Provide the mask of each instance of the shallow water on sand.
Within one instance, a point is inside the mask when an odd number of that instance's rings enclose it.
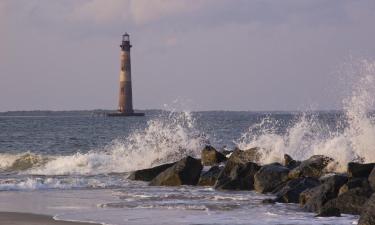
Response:
[[[284,204],[268,205],[262,204],[261,200],[267,197],[253,192],[218,192],[209,188],[183,187],[176,188],[158,187],[149,187],[143,183],[135,182],[126,187],[119,189],[73,190],[18,191],[0,192],[0,211],[7,211],[28,212],[55,215],[56,219],[70,220],[74,221],[99,222],[106,224],[122,225],[130,224],[257,224],[307,225],[312,224],[338,224],[343,225],[356,224],[357,217],[348,215],[338,218],[315,218],[313,214],[302,212],[296,204]]]

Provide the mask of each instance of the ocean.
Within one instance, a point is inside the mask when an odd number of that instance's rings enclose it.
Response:
[[[267,149],[261,159],[263,163],[282,161],[283,154],[287,153],[298,159],[304,159],[313,154],[325,154],[336,158],[339,163],[334,169],[339,171],[344,169],[347,162],[355,159],[372,160],[372,155],[363,154],[363,148],[372,148],[371,143],[359,143],[368,133],[357,132],[358,121],[348,120],[345,111],[319,112],[241,112],[219,111],[195,112],[148,110],[145,117],[116,118],[103,116],[103,112],[92,111],[72,112],[24,112],[2,113],[0,117],[0,211],[13,211],[38,213],[55,215],[57,219],[98,222],[106,224],[288,224],[356,224],[357,216],[346,215],[340,218],[315,218],[314,214],[303,212],[296,204],[285,204],[267,205],[260,202],[268,196],[249,191],[216,191],[210,187],[149,187],[146,183],[127,180],[128,172],[175,161],[187,155],[198,157],[204,146],[210,144],[219,149],[231,150],[237,147],[244,149],[257,146]],[[373,114],[368,114],[360,119],[362,124],[367,124],[371,129],[365,132],[375,132],[371,119]],[[362,144],[361,151],[357,151],[355,144]]]

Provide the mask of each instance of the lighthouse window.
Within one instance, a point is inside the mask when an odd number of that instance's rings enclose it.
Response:
[[[120,91],[122,95],[125,94],[124,88],[121,88]]]

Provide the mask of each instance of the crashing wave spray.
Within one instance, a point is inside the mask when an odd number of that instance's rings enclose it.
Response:
[[[261,163],[268,163],[277,161],[281,162],[284,154],[289,154],[296,159],[303,160],[312,155],[321,154],[334,158],[336,162],[334,170],[341,171],[346,170],[347,163],[351,161],[370,162],[375,162],[375,125],[374,118],[369,114],[374,105],[375,95],[375,62],[364,60],[355,65],[356,73],[351,75],[356,77],[357,80],[352,87],[350,96],[343,100],[343,104],[344,116],[339,126],[334,129],[330,128],[319,122],[316,116],[309,117],[304,114],[300,116],[298,120],[290,125],[285,134],[281,135],[276,132],[278,122],[267,117],[259,124],[250,127],[248,132],[244,133],[235,143],[242,149],[248,149],[254,147],[262,147]]]
[[[48,162],[43,166],[27,171],[27,173],[49,175],[86,174],[99,174],[115,172],[126,172],[134,170],[146,168],[168,162],[176,161],[187,155],[197,156],[206,141],[206,137],[200,134],[195,128],[194,121],[190,112],[163,112],[160,116],[147,122],[147,127],[143,130],[137,130],[124,139],[116,139],[103,150],[97,151],[92,151],[85,154],[78,153],[70,156],[60,156]]]

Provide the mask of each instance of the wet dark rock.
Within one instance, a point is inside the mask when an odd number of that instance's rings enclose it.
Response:
[[[139,170],[131,172],[128,178],[128,179],[133,180],[147,181],[151,181],[153,179],[162,172],[174,165],[174,163],[167,163],[169,164],[165,164],[158,166],[152,168]]]
[[[237,148],[233,151],[230,157],[231,160],[234,161],[247,163],[248,162],[258,162],[260,157],[260,149],[256,147],[245,150],[241,150]]]
[[[288,203],[299,203],[300,195],[305,190],[313,188],[319,185],[320,185],[320,181],[314,178],[296,178],[298,179],[291,180],[286,183],[283,187],[283,188],[279,190],[276,194],[277,198],[276,199],[277,202]]]
[[[284,166],[285,166],[290,169],[294,169],[295,168],[301,164],[301,162],[299,161],[294,160],[290,155],[286,154],[284,154]]]
[[[373,191],[375,192],[375,167],[370,174],[368,178],[369,184]]]
[[[357,188],[364,188],[365,190],[369,190],[371,189],[368,181],[366,178],[350,178],[347,183],[342,186],[339,190],[338,196],[352,189]]]
[[[324,173],[325,172],[324,170],[329,163],[333,161],[333,159],[332,158],[321,155],[314,155],[308,159],[301,162],[302,163],[295,168],[290,171],[289,176],[290,179],[294,179],[300,177],[310,177],[317,178],[321,177]]]
[[[322,208],[325,203],[332,199],[336,198],[338,194],[340,187],[346,183],[348,179],[346,176],[342,175],[334,175],[324,179],[324,182],[320,185],[311,189],[308,189],[300,194],[300,204],[304,206],[304,210],[305,209],[312,212],[319,212]]]
[[[169,168],[165,170],[158,175],[152,180],[151,179],[150,185],[155,186],[168,186],[191,185],[195,185],[198,183],[203,166],[202,165],[200,160],[188,156],[182,159]]]
[[[361,211],[360,218],[358,224],[359,225],[374,225],[375,223],[375,192],[366,203],[363,208],[362,213]]]
[[[335,198],[330,200],[324,204],[323,209],[334,208],[335,208],[339,209],[341,213],[350,214],[358,214],[361,212],[364,205],[368,199],[371,195],[371,193],[369,189],[361,188],[353,188],[355,189],[351,189]]]
[[[272,163],[274,164],[269,164],[262,167],[254,176],[254,188],[257,192],[264,193],[271,192],[280,185],[288,180],[288,177],[289,169],[285,167],[278,163]]]
[[[267,204],[275,204],[276,202],[276,200],[274,199],[269,198],[262,200],[262,203]]]
[[[212,166],[222,162],[226,161],[227,159],[225,155],[219,152],[213,147],[209,145],[208,145],[202,150],[201,155],[202,164],[205,166]]]
[[[215,185],[216,189],[241,190],[253,190],[254,179],[254,175],[260,168],[260,166],[253,162],[254,158],[255,150],[247,151],[249,150],[244,151],[239,149],[235,149],[229,158],[224,168],[219,175],[219,176]]]
[[[375,163],[362,164],[360,163],[359,163],[352,162],[348,163],[348,173],[349,177],[365,177],[365,178],[369,177],[369,176],[375,165]]]
[[[339,209],[335,208],[325,208],[317,215],[315,216],[318,217],[341,217],[341,214]]]
[[[222,166],[220,167],[218,166],[214,166],[209,169],[209,170],[205,172],[201,175],[199,180],[198,185],[203,186],[211,186],[215,185],[216,182],[218,177],[219,177],[220,172],[222,171],[224,167]]]
[[[233,160],[229,160],[224,168],[219,175],[219,177],[215,185],[215,189],[230,190],[254,190],[254,176],[257,171],[261,168],[258,164],[252,162],[242,163],[238,161]]]

